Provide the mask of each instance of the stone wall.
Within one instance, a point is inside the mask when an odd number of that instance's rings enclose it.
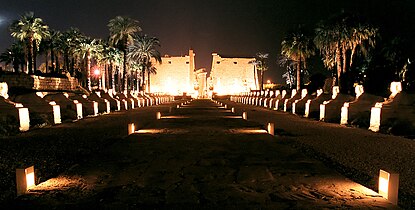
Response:
[[[193,50],[189,50],[189,55],[183,56],[175,56],[177,57],[168,56],[162,57],[162,64],[157,63],[155,66],[157,70],[157,74],[151,75],[150,79],[150,83],[151,87],[150,92],[161,92],[168,93],[174,95],[182,95],[184,91],[188,94],[194,92],[193,83],[195,82],[194,67],[194,55]]]
[[[256,73],[254,69],[254,65],[250,63],[256,59],[254,58],[236,58],[222,57],[216,53],[213,53],[212,68],[210,74],[210,79],[213,84],[214,92],[221,95],[231,94],[235,94],[248,91],[257,89],[256,85],[258,80]]]
[[[7,74],[3,75],[0,75],[0,82],[6,82],[9,89],[18,88],[47,91],[72,91],[77,89],[78,83],[77,79],[73,78],[65,78],[45,77],[32,75],[22,74],[17,75],[13,74]]]

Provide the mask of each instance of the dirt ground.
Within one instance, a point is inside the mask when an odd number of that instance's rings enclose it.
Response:
[[[322,162],[313,158],[299,146],[298,141],[311,141],[315,136],[306,139],[308,130],[294,132],[303,122],[290,123],[291,117],[284,116],[283,122],[276,121],[277,136],[270,136],[264,129],[264,121],[275,118],[270,113],[259,109],[233,104],[237,109],[237,114],[221,107],[209,100],[194,100],[188,105],[173,109],[169,113],[169,107],[175,107],[175,104],[160,106],[144,111],[133,111],[117,114],[117,118],[104,116],[99,121],[102,125],[117,124],[117,134],[114,138],[119,139],[85,160],[75,164],[63,173],[44,182],[32,189],[29,194],[19,197],[10,204],[10,208],[39,209],[51,208],[56,209],[97,208],[102,209],[266,209],[390,209],[397,208],[371,190],[350,180]],[[125,136],[128,122],[138,123],[138,129],[133,135]],[[73,138],[93,138],[97,131],[92,129],[86,137],[75,133]],[[249,110],[248,115],[253,121],[240,119],[242,109]],[[156,120],[156,111],[162,111],[162,119]],[[97,134],[95,138],[106,138],[104,134]]]

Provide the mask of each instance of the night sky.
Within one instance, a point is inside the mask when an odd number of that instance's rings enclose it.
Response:
[[[316,23],[342,11],[357,13],[366,17],[379,27],[386,36],[393,36],[397,35],[410,38],[415,40],[415,0],[283,0],[198,0],[116,0],[0,0],[0,52],[4,51],[13,41],[8,30],[8,26],[12,20],[18,19],[20,15],[28,11],[32,11],[53,29],[64,31],[70,27],[76,27],[89,36],[96,38],[106,38],[109,33],[107,26],[108,21],[118,15],[127,16],[139,20],[144,33],[158,37],[162,45],[159,50],[162,54],[177,55],[187,54],[190,47],[196,51],[196,67],[210,69],[212,52],[230,56],[253,56],[257,52],[269,52],[271,66],[265,77],[282,83],[281,75],[282,69],[277,67],[276,61],[282,39],[288,31],[301,24],[313,29]]]

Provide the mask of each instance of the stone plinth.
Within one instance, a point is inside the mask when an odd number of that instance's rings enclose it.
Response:
[[[63,93],[48,93],[48,94],[44,96],[44,99],[49,102],[54,101],[61,106],[61,112],[62,120],[73,120],[82,119],[82,113],[77,113],[77,106],[74,102],[74,101],[66,97],[67,96]]]
[[[295,101],[299,100],[303,97],[305,97],[301,92],[297,92],[297,90],[292,90],[291,94],[291,98],[290,99],[286,99],[284,102],[284,109],[283,107],[284,112],[288,112],[292,110],[292,105]],[[307,94],[306,92],[305,96]]]
[[[0,97],[0,126],[4,127],[0,130],[5,132],[6,133],[1,132],[0,135],[6,135],[20,131],[25,131],[29,130],[30,125],[30,121],[28,108],[24,108],[22,104],[17,104],[1,96]]]
[[[86,95],[69,94],[69,98],[72,100],[75,100],[82,104],[82,111],[84,116],[96,116],[98,113],[98,103],[87,99]]]
[[[102,92],[101,94],[101,98],[105,99],[110,102],[110,107],[112,111],[120,111],[121,107],[121,105],[119,100],[114,98],[108,93]]]
[[[109,101],[105,99],[100,97],[100,93],[98,93],[94,92],[89,95],[88,98],[90,101],[94,101],[98,103],[98,112],[101,113],[110,113],[110,103]]]
[[[371,110],[370,126],[369,129],[376,132],[380,130],[386,132],[390,132],[397,135],[407,135],[412,134],[415,130],[415,94],[409,94],[405,92],[400,92],[393,97],[382,103],[377,103]]]
[[[274,100],[274,110],[283,110],[284,108],[284,104],[285,100],[291,98],[291,93],[287,93],[286,89],[285,91],[284,89],[279,96],[279,97],[276,98],[276,100]]]
[[[115,95],[115,99],[116,97],[121,103],[121,109],[123,110],[127,110],[132,108],[132,105],[130,99],[129,101],[126,95],[122,93],[119,93]]]
[[[77,89],[78,83],[77,79],[71,77],[67,78],[46,77],[24,74],[5,74],[0,76],[0,82],[7,82],[9,89],[18,88],[29,89],[43,91],[73,91]]]
[[[366,93],[364,93],[361,95],[353,101],[351,102],[346,102],[341,109],[341,119],[340,124],[346,125],[347,124],[357,125],[361,127],[366,127],[366,129],[369,125],[370,117],[370,113],[371,107],[375,106],[376,103],[384,101],[384,98]]]
[[[319,119],[320,108],[320,104],[324,103],[323,102],[331,99],[331,95],[323,93],[313,99],[310,99],[306,102],[304,112],[304,117],[315,118]]]
[[[136,108],[140,107],[140,102],[136,95],[131,95],[133,94],[129,93],[127,94],[127,98],[129,98],[132,102],[134,107]]]
[[[335,98],[328,101],[323,102],[320,106],[320,119],[321,121],[330,122],[335,122],[339,123],[340,122],[341,110],[345,102],[349,102],[353,100],[354,98],[353,96],[341,94],[338,94]]]
[[[294,101],[294,103],[292,105],[292,113],[295,114],[302,116],[304,116],[305,112],[305,107],[308,100],[311,100],[315,98],[323,92],[319,92],[319,93],[312,94],[308,94],[306,95],[302,98],[298,100]]]
[[[28,108],[29,109],[31,125],[38,125],[45,124],[45,123],[50,125],[55,124],[55,116],[56,110],[54,113],[53,107],[54,106],[50,104],[39,95],[43,96],[39,91],[38,94],[34,93],[25,94],[16,96],[12,99],[12,101],[23,104],[23,106]]]

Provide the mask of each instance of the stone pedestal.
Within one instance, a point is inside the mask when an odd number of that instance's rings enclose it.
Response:
[[[18,104],[11,102],[11,101],[0,96],[0,119],[2,119],[1,123],[5,125],[6,125],[11,129],[6,131],[11,133],[19,131],[25,131],[29,130],[30,126],[30,121],[28,108],[24,108],[22,104]]]
[[[294,101],[292,105],[292,113],[295,114],[302,116],[304,116],[305,112],[305,107],[308,100],[311,100],[317,97],[322,94],[322,90],[317,90],[317,92],[313,94],[306,94],[305,96],[303,95],[301,99]]]
[[[106,93],[102,92],[101,94],[101,98],[106,99],[110,104],[111,110],[116,111],[120,111],[121,107],[120,102],[119,100],[114,98],[108,93]]]
[[[284,104],[285,100],[290,98],[291,95],[288,94],[286,90],[283,90],[280,95],[280,98],[276,98],[275,102],[273,108],[274,106],[274,110],[283,110],[284,108]]]
[[[88,97],[88,98],[90,101],[94,101],[98,103],[98,112],[101,113],[110,113],[110,102],[106,99],[100,97],[101,94],[99,92],[99,96],[97,93],[91,93]]]
[[[369,130],[376,131],[383,130],[398,135],[412,135],[415,131],[415,94],[409,94],[405,92],[400,92],[395,96],[382,103],[378,103],[371,109],[371,113]]]
[[[48,94],[44,96],[44,99],[49,102],[53,101],[60,105],[61,114],[62,120],[71,120],[82,119],[82,113],[77,113],[77,109],[76,105],[73,100],[69,99],[64,95],[70,96],[66,94],[60,93],[48,93]]]
[[[341,109],[341,119],[340,124],[345,125],[350,124],[357,125],[360,127],[368,127],[370,119],[370,111],[373,106],[378,102],[382,102],[384,99],[381,97],[365,93],[364,93],[358,97],[353,101],[344,103],[343,107]]]
[[[131,100],[128,99],[130,98],[127,98],[126,94],[122,93],[118,93],[115,97],[116,98],[121,102],[121,109],[125,110],[132,109],[132,105]]]
[[[288,112],[293,110],[292,109],[293,103],[305,97],[306,94],[307,96],[307,90],[305,89],[300,92],[297,92],[297,90],[292,90],[291,97],[290,99],[286,99],[284,103],[284,112]]]
[[[60,123],[60,120],[55,121],[58,117],[54,115],[59,115],[60,119],[60,108],[56,108],[56,104],[50,105],[46,100],[42,98],[43,94],[39,92],[37,93],[32,93],[21,95],[15,96],[12,100],[12,101],[23,104],[23,106],[28,108],[30,113],[30,117],[31,123],[32,125],[49,124],[53,124]],[[52,106],[55,106],[55,110],[54,112],[54,107]]]
[[[339,94],[338,94],[335,99],[332,99],[328,101],[323,102],[320,106],[320,119],[321,121],[330,122],[335,122],[339,123],[340,122],[341,110],[345,102],[349,102],[354,99],[354,97],[349,95]]]
[[[98,113],[98,104],[97,102],[88,100],[87,96],[85,95],[69,94],[69,98],[82,104],[82,112],[84,116],[96,116]]]
[[[323,102],[331,99],[331,95],[323,93],[316,97],[317,98],[307,100],[306,104],[305,102],[304,117],[315,118],[317,118],[318,119],[320,115],[319,116],[320,110],[320,104],[324,103]]]

